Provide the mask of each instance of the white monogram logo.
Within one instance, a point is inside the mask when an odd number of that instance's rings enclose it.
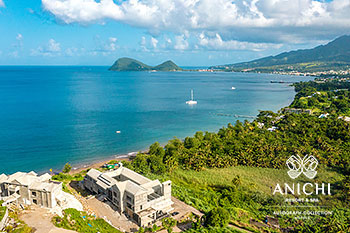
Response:
[[[316,158],[314,156],[310,155],[305,155],[303,159],[298,155],[296,156],[293,155],[288,159],[286,163],[289,169],[288,174],[292,179],[294,179],[301,175],[302,173],[307,177],[312,180],[316,175],[317,174],[316,167],[318,166],[318,162]]]

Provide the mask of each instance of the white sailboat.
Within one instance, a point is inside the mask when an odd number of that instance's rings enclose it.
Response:
[[[197,104],[197,100],[196,102],[193,98],[193,89],[191,89],[191,100],[187,101],[186,100],[186,104],[190,105],[194,105]]]

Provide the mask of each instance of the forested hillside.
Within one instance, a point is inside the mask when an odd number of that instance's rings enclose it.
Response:
[[[191,231],[209,232],[215,228],[215,231],[225,231],[228,222],[247,229],[256,229],[249,223],[251,219],[263,221],[264,216],[272,214],[269,205],[282,205],[284,201],[268,192],[269,187],[268,183],[286,177],[286,160],[292,155],[301,155],[312,154],[318,159],[320,172],[316,178],[318,182],[330,182],[334,188],[332,198],[321,197],[320,202],[335,213],[327,217],[319,216],[301,222],[289,217],[279,218],[282,227],[289,228],[291,232],[310,232],[327,231],[348,232],[350,224],[350,214],[348,208],[350,201],[350,124],[342,118],[349,114],[349,83],[334,80],[321,83],[312,81],[295,84],[297,95],[290,107],[319,109],[312,114],[304,114],[289,113],[283,109],[277,113],[269,111],[262,111],[254,121],[236,122],[220,129],[217,133],[205,132],[198,132],[192,137],[187,137],[183,141],[174,137],[164,148],[157,143],[152,144],[148,153],[141,153],[127,166],[145,175],[162,179],[170,178],[174,184],[173,194],[185,202],[194,206],[204,212],[209,219],[213,211],[222,211],[228,213],[229,219],[221,224],[209,224],[207,220],[203,220],[206,227],[200,226]],[[260,177],[251,179],[260,172],[270,171],[271,175],[265,185],[261,185]],[[211,178],[215,172],[223,171],[222,176],[227,177],[226,182],[216,178]],[[229,169],[234,167],[243,169],[241,173],[236,169],[234,173]],[[315,225],[314,220],[323,223]],[[308,99],[306,104],[302,98]],[[216,205],[223,209],[217,210]],[[263,192],[264,186],[267,191]]]

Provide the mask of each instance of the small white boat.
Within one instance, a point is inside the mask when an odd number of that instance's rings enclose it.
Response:
[[[120,134],[122,132],[120,131],[116,131],[117,134]]]
[[[230,88],[233,90],[237,89],[233,86]]]
[[[186,104],[190,105],[194,105],[197,104],[197,100],[196,102],[193,98],[193,89],[191,89],[191,100],[187,101],[186,100]]]

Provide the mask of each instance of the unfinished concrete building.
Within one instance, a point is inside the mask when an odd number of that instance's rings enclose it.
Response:
[[[171,181],[160,183],[159,180],[151,180],[127,168],[121,166],[121,167],[115,170],[103,173],[92,168],[85,177],[82,183],[85,188],[96,194],[104,194],[120,213],[124,213],[141,226],[146,226],[155,222],[156,220],[169,213],[173,210],[171,198]]]
[[[62,183],[49,180],[52,178],[48,173],[39,176],[34,172],[25,173],[21,172],[18,172],[8,176],[4,174],[0,174],[0,200],[2,200],[6,203],[12,203],[28,205],[35,204],[39,206],[51,208],[55,207],[57,204],[56,196],[58,196],[62,189]]]

